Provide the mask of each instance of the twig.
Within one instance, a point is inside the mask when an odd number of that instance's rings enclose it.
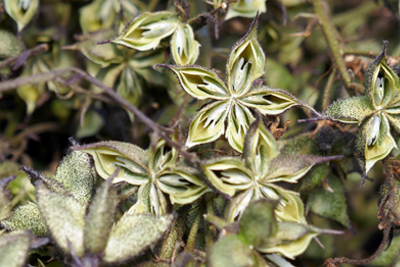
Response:
[[[20,54],[16,56],[12,57],[6,59],[0,63],[0,69],[2,69],[10,65],[16,61],[22,61],[17,63],[13,68],[12,70],[14,71],[20,67],[27,59],[29,57],[38,54],[48,51],[49,47],[49,45],[45,43],[46,44],[41,44],[33,48],[23,52]]]
[[[0,83],[0,93],[5,92],[26,84],[36,84],[49,81],[68,73],[78,74],[83,79],[102,89],[104,93],[133,114],[141,121],[162,138],[166,141],[168,145],[176,149],[180,155],[192,163],[196,163],[199,161],[196,154],[182,150],[181,146],[173,141],[168,135],[163,127],[154,122],[137,108],[130,103],[112,89],[103,84],[103,83],[82,70],[77,68],[66,68],[64,69],[53,70],[48,72],[10,80]]]
[[[390,231],[391,229],[391,225],[389,224],[384,230],[384,236],[377,250],[369,257],[365,259],[356,260],[347,258],[331,258],[326,260],[324,264],[324,266],[331,267],[336,267],[340,266],[345,263],[355,265],[364,265],[373,261],[384,249],[389,240]]]

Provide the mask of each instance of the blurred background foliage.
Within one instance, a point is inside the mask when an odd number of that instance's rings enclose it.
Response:
[[[160,68],[152,69],[156,63],[172,63],[168,39],[162,40],[159,48],[145,52],[137,51],[112,43],[95,45],[115,36],[123,30],[124,26],[141,12],[168,10],[168,1],[156,0],[147,1],[131,0],[40,0],[40,4],[29,22],[15,22],[5,10],[4,2],[0,0],[0,61],[45,44],[46,49],[0,70],[0,81],[42,73],[55,69],[73,66],[83,69],[109,86],[159,124],[168,126],[179,111],[181,124],[184,133],[190,119],[206,101],[196,101],[185,94],[173,73]],[[18,167],[24,165],[40,171],[54,173],[58,163],[69,147],[68,138],[71,136],[83,143],[111,140],[128,141],[146,149],[149,144],[149,128],[135,120],[134,116],[121,107],[72,90],[57,80],[40,84],[20,86],[17,90],[0,93],[0,179],[16,173],[19,177],[10,183],[14,207],[29,201],[35,201],[34,190],[26,176]],[[334,75],[332,91],[323,92],[332,68],[332,62],[326,40],[315,16],[313,4],[305,0],[267,0],[267,13],[259,14],[258,38],[267,56],[266,77],[269,86],[287,90],[317,110],[322,110],[334,100],[360,94],[345,88],[339,74]],[[309,223],[321,228],[347,229],[344,236],[321,236],[325,250],[313,241],[306,252],[292,262],[297,266],[322,266],[322,262],[329,257],[340,256],[359,259],[370,256],[379,246],[382,236],[377,227],[378,191],[384,180],[382,163],[376,164],[369,174],[371,180],[359,191],[361,176],[355,166],[340,166],[346,175],[339,177],[323,164],[311,171],[297,187],[304,196]],[[397,1],[366,0],[324,1],[337,31],[337,38],[341,46],[341,52],[352,82],[363,83],[363,73],[372,58],[381,52],[382,40],[389,40],[388,53],[392,65],[398,63],[400,55],[399,5]],[[252,18],[235,17],[223,22],[224,9],[220,9],[216,21],[209,19],[207,25],[195,30],[195,39],[201,44],[198,65],[224,71],[227,58],[234,43],[248,31]],[[295,123],[298,119],[310,117],[308,110],[295,108],[280,116],[280,128],[287,120],[292,121],[280,141],[296,136],[299,140],[297,150],[304,149],[304,154],[316,142],[308,137],[316,128],[316,123]],[[392,263],[400,248],[400,240],[395,229],[392,245],[372,266],[397,266]],[[219,7],[200,0],[187,0],[190,10],[189,19]],[[357,132],[357,125],[343,125],[349,143]],[[233,153],[225,140],[218,140],[214,148]],[[94,94],[100,91],[95,86],[82,81],[81,86]],[[331,130],[319,130],[316,136],[332,135]],[[311,186],[315,179],[322,181],[315,187]],[[349,144],[344,142],[337,145],[345,148]],[[340,136],[340,131],[335,129],[333,135]],[[332,202],[340,206],[333,207]],[[31,264],[37,264],[33,258]]]

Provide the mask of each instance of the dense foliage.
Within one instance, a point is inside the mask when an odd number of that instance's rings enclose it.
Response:
[[[398,150],[400,129],[399,30],[399,1],[251,0],[224,1],[176,0],[165,1],[115,0],[1,0],[0,6],[0,266],[180,266],[269,266],[274,267],[339,265],[397,266],[400,262],[400,241],[396,229],[400,221],[400,158]]]

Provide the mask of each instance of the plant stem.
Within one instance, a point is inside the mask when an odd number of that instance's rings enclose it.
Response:
[[[53,80],[65,74],[72,73],[77,74],[80,79],[84,79],[93,84],[99,87],[110,97],[120,105],[136,116],[136,117],[167,142],[168,145],[177,150],[179,154],[192,163],[199,162],[196,154],[182,150],[181,146],[169,138],[165,128],[154,122],[137,108],[131,104],[112,89],[103,84],[102,82],[91,76],[83,70],[75,68],[67,68],[50,71],[48,72],[10,80],[0,83],[0,93],[5,92],[26,84],[36,84]]]
[[[194,253],[195,245],[197,234],[199,227],[201,219],[201,208],[199,208],[196,215],[195,219],[190,230],[186,246],[186,251],[191,254],[193,254]]]
[[[214,239],[215,237],[215,226],[210,223],[206,221],[205,220],[206,236],[205,234],[206,242],[206,251],[207,253],[211,252],[211,249],[215,241]],[[207,209],[207,215],[214,215],[214,197],[210,195],[205,197],[206,201]]]
[[[346,87],[348,87],[351,83],[351,79],[344,62],[342,56],[342,49],[335,35],[337,31],[331,20],[329,14],[325,11],[322,0],[313,0],[314,9],[320,24],[326,40],[331,52],[331,58],[335,66],[339,71],[341,75]]]
[[[326,260],[324,264],[324,266],[331,267],[336,267],[340,266],[345,263],[355,265],[364,265],[369,263],[376,259],[376,258],[384,249],[386,245],[389,241],[389,237],[391,228],[391,225],[388,225],[384,230],[384,236],[377,250],[369,258],[357,260],[345,258],[331,258]]]
[[[337,70],[336,68],[333,68],[332,71],[329,76],[324,91],[323,97],[322,110],[325,110],[330,103],[331,101],[331,94],[335,76],[336,76]]]
[[[1,62],[0,63],[0,69],[2,69],[8,66],[13,63],[19,59],[22,61],[17,63],[13,68],[13,70],[15,70],[19,68],[28,58],[29,57],[38,54],[48,51],[49,47],[49,45],[47,44],[41,44],[33,48],[23,52],[20,54],[16,56],[8,58]]]

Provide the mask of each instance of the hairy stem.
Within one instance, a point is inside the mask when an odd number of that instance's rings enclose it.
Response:
[[[327,107],[331,102],[331,94],[335,76],[336,76],[337,70],[336,68],[333,68],[332,71],[329,76],[324,90],[323,97],[322,110],[325,110]]]
[[[336,267],[340,266],[345,263],[355,265],[364,265],[369,263],[376,259],[376,258],[384,249],[386,245],[389,241],[390,232],[391,228],[391,225],[388,225],[384,230],[384,235],[382,241],[377,249],[374,254],[367,258],[358,260],[345,258],[332,258],[325,261],[324,266],[331,267]]]
[[[313,0],[313,5],[318,19],[325,37],[327,43],[330,49],[331,53],[331,57],[333,62],[335,66],[339,71],[347,88],[351,83],[351,79],[343,60],[341,51],[342,49],[335,35],[338,32],[332,22],[330,17],[325,10],[323,4],[323,0]]]

